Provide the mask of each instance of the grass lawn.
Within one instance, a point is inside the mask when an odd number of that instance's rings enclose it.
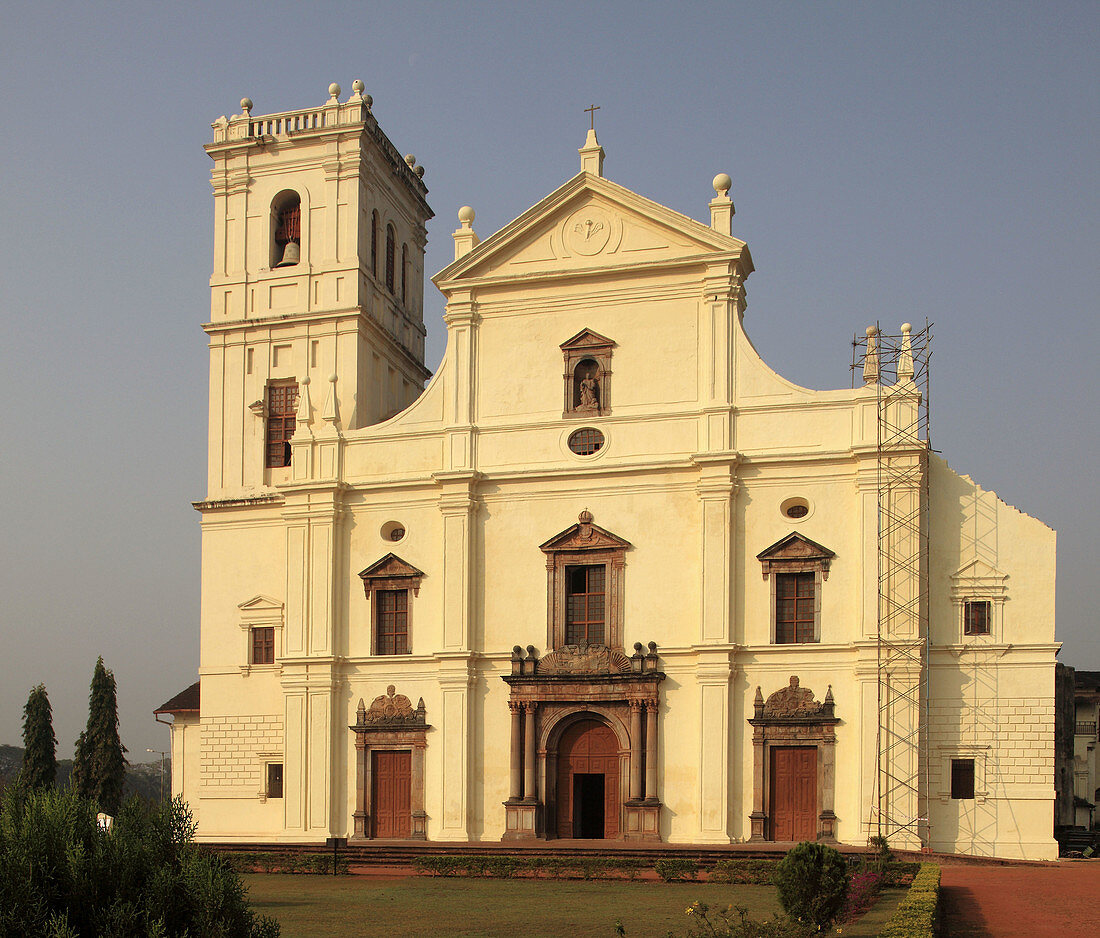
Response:
[[[774,887],[687,883],[672,884],[644,882],[410,877],[402,879],[266,874],[244,875],[254,911],[276,918],[282,924],[282,938],[419,938],[435,934],[450,936],[521,936],[525,938],[596,938],[613,938],[617,919],[622,921],[628,938],[664,937],[671,928],[683,934],[689,922],[683,911],[696,899],[716,908],[732,903],[748,906],[754,918],[767,918],[778,910]],[[905,890],[888,890],[875,908],[859,922],[843,927],[843,936],[876,936]]]

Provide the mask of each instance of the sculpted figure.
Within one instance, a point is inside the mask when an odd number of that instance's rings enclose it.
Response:
[[[590,370],[585,378],[581,379],[579,391],[580,395],[579,409],[586,410],[594,410],[598,409],[598,384],[596,379],[594,370]]]

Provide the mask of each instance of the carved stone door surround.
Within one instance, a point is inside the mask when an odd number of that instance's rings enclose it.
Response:
[[[353,816],[353,832],[351,840],[371,839],[371,750],[411,750],[411,826],[409,839],[426,840],[426,825],[424,772],[427,731],[431,728],[425,719],[425,706],[422,697],[414,710],[408,697],[395,693],[395,686],[389,685],[386,695],[376,697],[368,709],[361,698],[358,704],[355,723],[349,727],[355,735],[356,759],[356,806]]]
[[[754,727],[753,810],[750,816],[751,832],[750,841],[764,841],[768,835],[768,821],[774,807],[767,803],[770,780],[768,776],[772,747],[813,746],[817,748],[817,792],[818,814],[817,841],[836,842],[835,787],[835,726],[839,721],[834,714],[834,700],[830,684],[823,702],[816,701],[812,690],[801,687],[798,676],[791,676],[788,686],[774,692],[765,701],[761,687],[757,687],[754,705],[754,717],[748,721]]]
[[[666,675],[658,669],[657,645],[650,643],[647,651],[637,642],[632,657],[605,645],[567,645],[540,658],[533,646],[513,648],[511,673],[502,679],[510,685],[511,735],[510,791],[507,802],[505,840],[524,840],[549,837],[558,829],[558,748],[565,730],[582,720],[595,720],[611,728],[620,743],[620,833],[626,840],[660,840],[660,800],[657,792],[659,685]]]

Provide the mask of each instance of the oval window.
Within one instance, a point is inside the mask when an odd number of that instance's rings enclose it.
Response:
[[[405,527],[401,522],[391,521],[383,525],[380,531],[381,539],[395,542],[403,539],[406,533]]]
[[[575,454],[583,456],[591,455],[600,450],[604,443],[604,436],[600,431],[594,428],[585,428],[574,431],[569,437],[568,442],[569,449]]]
[[[805,518],[809,515],[811,507],[809,502],[806,498],[800,497],[792,497],[783,501],[780,506],[780,511],[782,515],[791,520],[799,520]]]

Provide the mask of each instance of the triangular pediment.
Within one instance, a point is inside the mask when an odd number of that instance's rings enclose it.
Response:
[[[835,557],[835,553],[827,548],[796,532],[792,532],[777,542],[756,555],[759,561],[781,562],[785,561],[802,562],[827,561]]]
[[[630,543],[593,523],[579,522],[542,544],[540,549],[548,553],[553,552],[595,550],[625,550],[633,547]]]
[[[243,611],[252,612],[274,612],[283,610],[283,603],[265,595],[260,594],[250,599],[238,604],[238,608]]]
[[[979,559],[975,559],[961,566],[950,578],[954,581],[1004,581],[1008,576],[986,561]]]
[[[616,345],[614,341],[591,330],[586,328],[559,346],[563,351],[577,349],[595,349],[612,348]]]
[[[660,205],[606,179],[582,172],[435,276],[432,281],[444,292],[462,281],[501,277],[511,279],[539,274],[574,273],[651,262],[668,262],[690,257],[721,254],[741,259],[745,275],[753,268],[745,242],[716,231],[705,224]]]
[[[391,552],[369,566],[358,574],[363,580],[382,579],[411,578],[424,578],[424,573]]]

